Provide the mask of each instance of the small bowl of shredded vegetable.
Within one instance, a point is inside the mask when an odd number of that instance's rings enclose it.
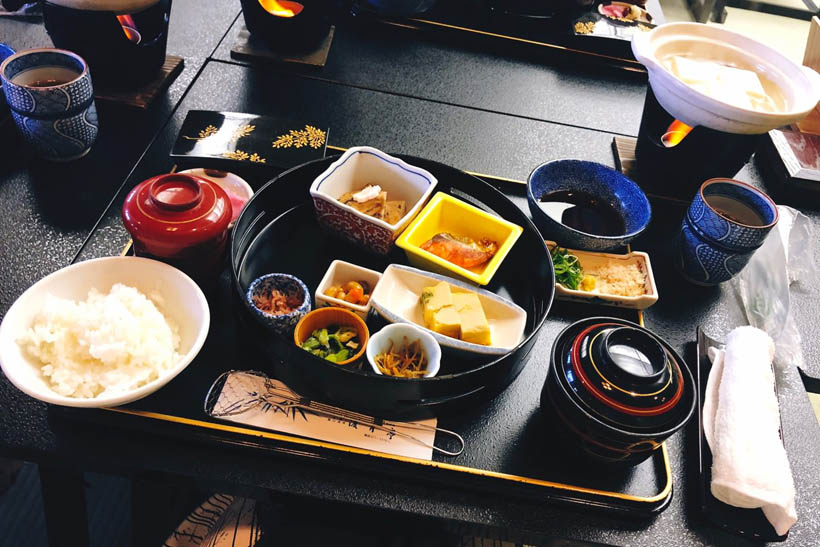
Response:
[[[419,378],[429,378],[435,376],[440,369],[441,351],[439,344],[431,334],[411,324],[397,323],[385,327],[371,337],[366,352],[368,361],[376,374],[408,379]]]

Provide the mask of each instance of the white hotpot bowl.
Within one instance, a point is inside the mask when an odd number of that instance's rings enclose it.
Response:
[[[647,68],[651,88],[662,107],[671,115],[691,126],[703,126],[720,131],[737,134],[762,134],[772,129],[791,124],[803,118],[813,110],[820,99],[820,75],[812,69],[797,64],[775,50],[746,36],[719,27],[696,23],[667,23],[648,32],[635,34],[632,41],[632,50],[637,60]],[[681,50],[691,51],[697,48],[698,56],[723,61],[732,61],[767,77],[780,88],[785,98],[786,107],[782,112],[768,113],[737,107],[713,98],[685,84],[662,65],[660,58],[677,49],[676,42]]]

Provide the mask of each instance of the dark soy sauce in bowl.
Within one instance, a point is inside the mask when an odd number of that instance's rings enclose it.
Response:
[[[581,191],[561,190],[544,194],[539,201],[540,208],[555,221],[585,233],[603,236],[620,236],[626,233],[625,223],[621,215],[613,205],[591,194]]]

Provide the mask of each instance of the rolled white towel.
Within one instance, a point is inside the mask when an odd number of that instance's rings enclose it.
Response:
[[[711,491],[715,498],[730,505],[745,508],[760,508],[779,535],[784,535],[797,520],[795,505],[795,488],[786,452],[780,436],[780,417],[772,365],[774,345],[771,339],[764,331],[747,326],[734,329],[727,338],[725,351],[710,349],[712,365],[707,385],[703,411],[705,435],[713,456]]]

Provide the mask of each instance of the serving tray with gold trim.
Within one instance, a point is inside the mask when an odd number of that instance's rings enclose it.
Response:
[[[665,445],[653,457],[634,468],[612,468],[581,462],[562,448],[562,439],[551,428],[551,417],[539,409],[539,398],[545,375],[547,352],[540,352],[564,326],[588,313],[606,313],[640,321],[640,312],[556,302],[528,365],[511,385],[501,393],[450,415],[439,417],[438,426],[461,433],[467,443],[464,453],[454,458],[434,454],[432,461],[397,456],[225,422],[209,417],[203,408],[205,396],[214,380],[223,372],[233,369],[265,370],[265,366],[242,341],[242,332],[231,319],[233,313],[228,280],[224,276],[219,291],[210,298],[213,324],[210,336],[201,353],[185,371],[161,390],[142,400],[122,407],[97,410],[63,409],[58,411],[74,420],[92,421],[119,428],[247,450],[260,450],[279,458],[309,461],[317,465],[333,465],[404,481],[425,482],[432,488],[446,487],[470,490],[482,494],[553,503],[646,517],[662,511],[671,501],[673,486],[669,457]],[[225,455],[242,464],[234,451]]]
[[[212,319],[210,334],[202,350],[189,367],[165,387],[147,398],[122,407],[96,410],[54,408],[74,420],[92,421],[119,428],[245,450],[263,451],[281,459],[294,459],[320,466],[333,465],[403,481],[428,483],[431,489],[443,487],[473,491],[483,495],[501,496],[646,517],[664,510],[671,500],[673,489],[670,461],[665,444],[655,455],[633,468],[610,467],[579,460],[573,451],[563,447],[564,440],[553,427],[553,416],[540,410],[540,395],[549,364],[549,349],[557,333],[576,320],[595,315],[616,316],[643,324],[641,311],[561,302],[554,303],[521,374],[501,393],[488,393],[439,417],[438,426],[459,433],[465,440],[465,451],[456,458],[435,454],[431,461],[388,454],[231,423],[210,417],[204,408],[205,398],[215,380],[228,370],[258,370],[272,375],[271,365],[264,360],[237,319],[237,303],[233,294],[228,270],[209,297]],[[525,207],[522,185],[510,180],[476,174]],[[225,455],[242,464],[236,450]]]

